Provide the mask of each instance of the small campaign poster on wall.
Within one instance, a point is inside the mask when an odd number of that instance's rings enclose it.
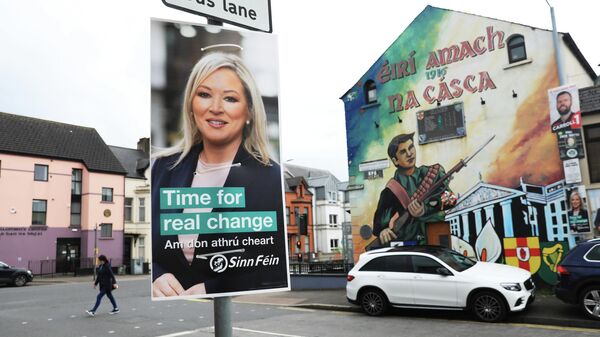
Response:
[[[581,115],[578,88],[574,85],[567,85],[548,90],[550,114],[551,131],[555,133],[560,131],[577,129],[581,128]]]
[[[587,206],[586,190],[584,185],[570,187],[566,189],[568,205],[568,216],[570,231],[572,234],[587,233],[591,232],[590,223],[590,218]]]
[[[255,32],[228,30],[221,27],[151,20],[152,144],[152,299],[204,298],[289,290],[287,241],[283,210],[284,205],[282,172],[279,162],[279,138],[277,40],[273,35]]]

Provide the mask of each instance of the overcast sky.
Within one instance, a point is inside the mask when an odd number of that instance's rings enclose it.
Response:
[[[149,136],[150,96],[150,17],[204,24],[204,18],[166,7],[160,0],[110,0],[100,1],[78,0],[36,0],[20,1],[0,0],[0,111],[96,128],[107,144],[133,148],[140,137]],[[428,4],[439,7],[505,20],[551,30],[549,9],[545,0],[491,1],[452,0],[422,1],[373,0],[367,1],[350,0],[306,1],[272,0],[273,32],[279,39],[282,161],[329,170],[342,180],[347,179],[344,107],[340,98]],[[600,7],[596,2],[580,0],[551,0],[555,8],[558,31],[570,33],[585,57],[597,73],[600,56],[596,24]]]

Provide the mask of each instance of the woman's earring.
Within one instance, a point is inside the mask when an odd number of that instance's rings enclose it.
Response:
[[[246,123],[246,125],[250,125],[250,120],[247,120]]]

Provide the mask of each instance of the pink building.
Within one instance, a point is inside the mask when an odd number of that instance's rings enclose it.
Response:
[[[98,247],[98,252],[112,259],[113,266],[121,266],[123,254],[123,241],[125,170],[98,134],[95,129],[9,114],[0,113],[0,260],[8,264],[29,268],[35,273],[72,272],[80,268],[89,268],[93,265],[94,247]]]

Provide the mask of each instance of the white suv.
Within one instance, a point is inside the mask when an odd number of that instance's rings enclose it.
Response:
[[[496,322],[504,319],[508,311],[522,311],[533,301],[535,289],[530,273],[523,269],[502,264],[479,262],[474,261],[456,252],[443,247],[431,246],[407,246],[380,249],[363,253],[352,270],[348,273],[346,291],[348,300],[352,303],[360,305],[368,315],[376,316],[384,314],[389,307],[456,310],[471,309],[478,319],[489,322]]]

